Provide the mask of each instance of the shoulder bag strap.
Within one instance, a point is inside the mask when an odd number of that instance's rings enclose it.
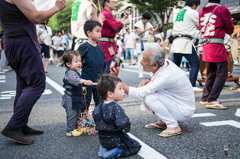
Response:
[[[215,7],[215,8],[208,18],[207,22],[204,28],[204,32],[205,32],[210,19],[210,18],[214,12],[219,6]]]

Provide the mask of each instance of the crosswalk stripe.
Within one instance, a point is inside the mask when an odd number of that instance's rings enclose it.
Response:
[[[215,114],[209,113],[198,113],[200,114],[195,114],[191,117],[202,117],[213,116],[217,116]]]

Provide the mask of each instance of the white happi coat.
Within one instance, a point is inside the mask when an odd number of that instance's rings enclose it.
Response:
[[[88,0],[75,0],[72,6],[71,26],[71,31],[74,36],[78,38],[76,39],[87,39],[87,37],[84,32],[83,27],[86,21],[91,19],[92,17],[92,6],[96,8],[97,9],[95,4],[91,2]]]
[[[191,7],[187,6],[185,6],[178,14],[174,23],[172,34],[174,36],[179,34],[191,36],[193,38],[195,37],[195,33],[198,26],[199,28],[199,13],[195,10],[191,9]],[[171,52],[176,53],[191,54],[192,52],[193,43],[190,38],[185,37],[175,38],[171,46]]]
[[[141,107],[142,110],[148,110],[148,108],[156,112],[163,103],[170,113],[176,110],[176,107],[180,111],[174,114],[179,114],[187,119],[191,118],[195,110],[195,98],[193,89],[189,80],[183,71],[178,68],[174,63],[166,59],[164,66],[160,67],[158,71],[153,76],[150,83],[142,87],[135,88],[130,86],[129,91],[129,98],[143,98],[143,100],[149,107]],[[151,96],[151,101],[155,103],[152,106],[147,100],[148,96]],[[165,119],[161,120],[165,123]],[[170,118],[167,115],[166,118]],[[184,118],[183,120],[180,122],[184,122]]]

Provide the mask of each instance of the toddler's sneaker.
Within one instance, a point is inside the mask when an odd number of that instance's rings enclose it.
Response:
[[[103,156],[107,151],[106,147],[105,149],[102,145],[100,145],[98,155],[99,157],[103,157]]]
[[[109,151],[106,152],[103,156],[104,159],[118,158],[120,155],[122,151],[122,149],[116,148],[114,149],[113,149]]]
[[[70,131],[72,132],[67,132],[66,135],[69,136],[78,136],[82,135],[83,131],[79,131],[75,129],[76,130]]]

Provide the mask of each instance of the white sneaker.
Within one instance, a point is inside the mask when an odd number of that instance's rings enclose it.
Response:
[[[9,72],[11,70],[5,69],[3,69],[2,72]]]
[[[143,77],[143,75],[139,75],[139,77],[137,78],[142,79]]]
[[[192,87],[195,93],[196,92],[203,92],[203,89],[196,87]]]

